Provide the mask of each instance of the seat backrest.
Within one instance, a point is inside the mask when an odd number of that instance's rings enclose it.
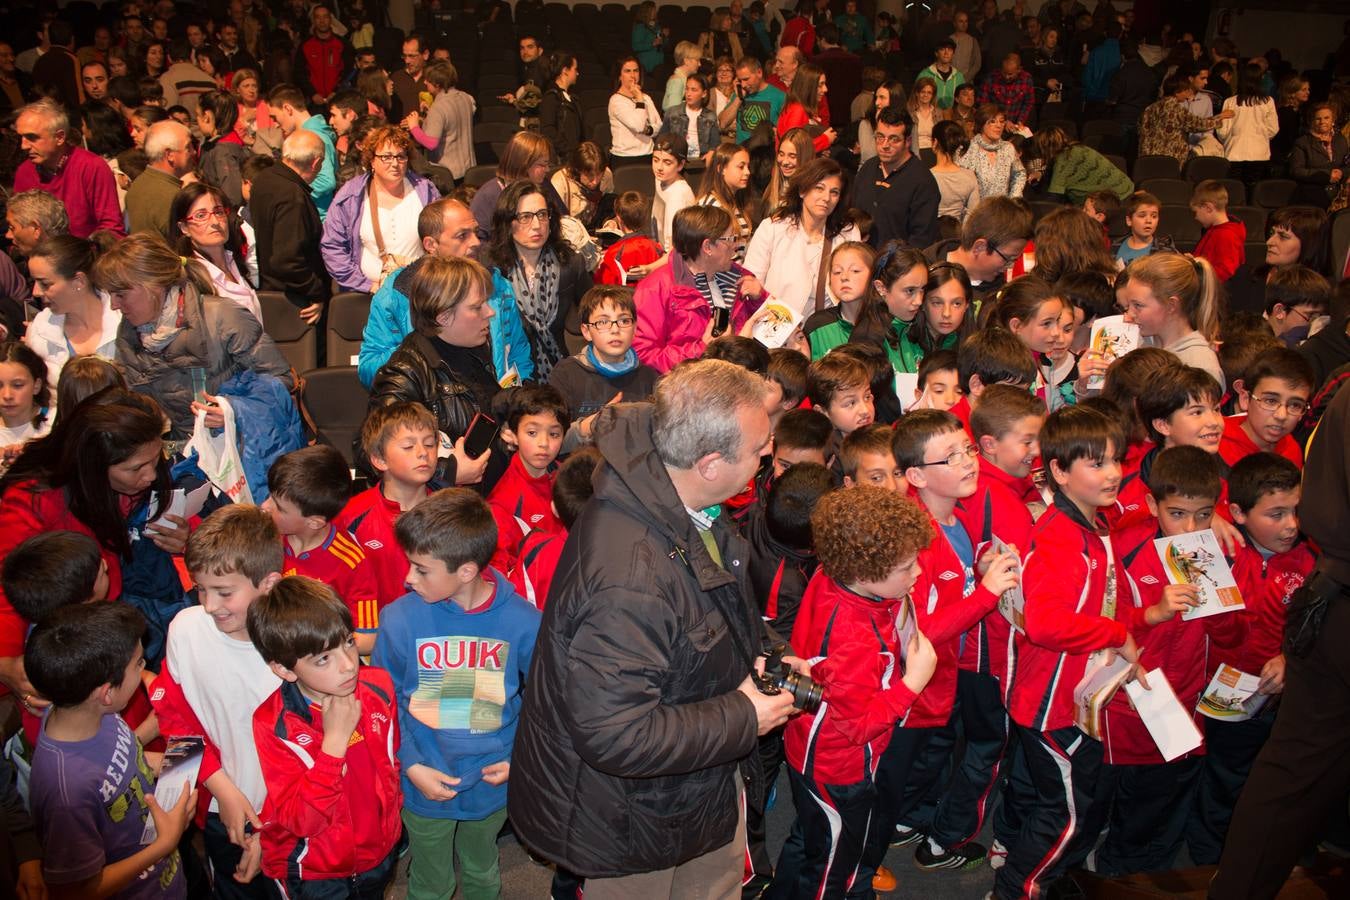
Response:
[[[1162,204],[1188,205],[1194,188],[1193,183],[1177,178],[1156,178],[1143,181],[1138,183],[1139,188],[1156,196]]]
[[[333,297],[329,304],[327,342],[327,362],[336,365],[356,364],[355,357],[359,354],[364,330],[369,314],[372,296],[367,292],[344,292]]]
[[[301,401],[306,417],[316,431],[315,437],[319,442],[333,447],[341,453],[349,466],[353,465],[353,441],[359,433],[367,411],[368,393],[359,380],[355,366],[340,366],[305,371]]]
[[[1173,179],[1179,179],[1181,175],[1180,166],[1175,157],[1158,155],[1139,156],[1135,161],[1132,177],[1136,182],[1145,181],[1156,178]]]
[[[495,176],[496,169],[496,165],[478,165],[471,168],[464,174],[463,182],[467,185],[476,188],[480,187],[485,184]]]
[[[1201,229],[1192,212],[1188,206],[1164,203],[1160,211],[1157,233],[1171,237],[1177,243],[1193,243],[1198,241],[1201,235]]]
[[[1194,183],[1209,179],[1223,179],[1227,177],[1229,170],[1229,163],[1226,158],[1217,156],[1199,156],[1188,159],[1183,169],[1183,176]]]
[[[1297,183],[1288,179],[1268,179],[1256,183],[1252,196],[1253,204],[1270,209],[1276,209],[1289,204],[1294,192],[1297,187]]]
[[[612,170],[615,195],[631,190],[650,196],[654,194],[655,186],[653,171],[650,165],[626,164],[617,166]]]
[[[293,368],[299,373],[313,368],[318,364],[317,341],[314,327],[306,323],[300,317],[298,308],[288,300],[283,293],[270,291],[257,291],[258,298],[263,315],[264,330],[271,337]]]
[[[1266,222],[1269,215],[1264,208],[1239,205],[1235,206],[1230,203],[1226,211],[1230,219],[1243,222],[1246,227],[1248,242],[1264,241]]]

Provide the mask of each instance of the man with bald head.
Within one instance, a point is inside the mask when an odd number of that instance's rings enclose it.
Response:
[[[187,127],[171,118],[154,124],[147,130],[144,148],[148,161],[147,167],[129,186],[125,200],[129,232],[153,232],[159,234],[172,244],[176,241],[177,228],[171,230],[169,219],[171,206],[182,185],[181,178],[194,168],[195,160],[191,135]]]
[[[391,273],[374,296],[364,332],[358,366],[358,377],[369,388],[377,372],[413,328],[406,286],[421,265],[419,260]],[[490,337],[494,366],[498,379],[504,378],[513,366],[522,381],[533,375],[533,364],[511,283],[492,267],[493,289],[488,301],[495,314],[490,322]],[[425,206],[419,217],[418,229],[425,260],[429,257],[475,257],[481,243],[470,207],[458,200],[443,198]]]
[[[64,204],[70,233],[77,237],[87,238],[94,230],[107,229],[120,236],[125,231],[117,194],[117,186],[110,167],[98,156],[71,141],[70,119],[59,103],[46,98],[19,109],[15,125],[25,160],[18,166],[14,183],[15,193],[38,189],[53,195]]]
[[[261,290],[282,292],[299,308],[301,317],[310,324],[318,323],[329,296],[329,280],[319,248],[322,224],[309,188],[324,166],[326,146],[317,134],[302,128],[293,131],[283,142],[281,163],[264,170],[253,180],[249,204],[255,232]]]
[[[806,57],[797,46],[783,46],[778,51],[772,63],[773,74],[766,80],[787,94],[799,68],[806,61]],[[830,122],[828,95],[820,98],[817,115],[821,122],[826,124]]]

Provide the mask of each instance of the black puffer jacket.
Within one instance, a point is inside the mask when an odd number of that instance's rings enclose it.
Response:
[[[750,598],[746,544],[721,520],[713,527],[725,569],[712,561],[652,445],[650,404],[620,404],[599,413],[595,440],[607,463],[597,472],[595,495],[571,531],[559,564],[537,643],[513,753],[508,809],[516,834],[535,852],[585,877],[611,877],[669,868],[730,843],[736,830],[740,761],[751,797],[760,789],[756,762],[747,759],[756,746],[756,716],[752,703],[736,689],[762,647],[763,629]]]

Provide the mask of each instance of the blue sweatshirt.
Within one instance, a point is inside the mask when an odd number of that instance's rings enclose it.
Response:
[[[405,808],[422,817],[468,821],[481,820],[505,807],[507,784],[495,786],[482,781],[481,768],[496,762],[509,761],[522,701],[521,693],[530,663],[542,614],[520,596],[500,573],[489,569],[496,590],[489,604],[469,613],[450,600],[431,603],[412,591],[381,611],[381,621],[372,661],[390,673],[397,693],[401,742],[399,749]],[[407,768],[419,763],[461,779],[456,797],[448,801],[429,801],[406,777]]]

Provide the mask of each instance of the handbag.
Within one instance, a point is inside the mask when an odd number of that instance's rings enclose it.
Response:
[[[233,502],[252,505],[253,501],[239,451],[239,442],[233,407],[226,398],[220,397],[219,404],[224,420],[219,435],[205,424],[206,412],[203,408],[196,413],[194,430],[191,437],[183,448],[183,455],[189,459],[195,451],[197,457],[196,464],[207,479]]]

